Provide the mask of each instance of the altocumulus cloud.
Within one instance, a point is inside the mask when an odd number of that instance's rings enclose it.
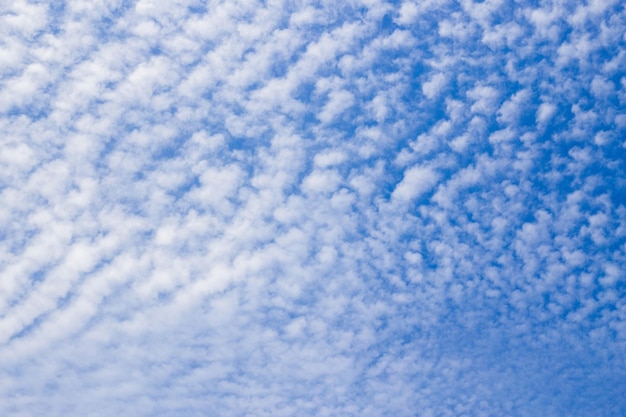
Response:
[[[620,1],[383,1],[180,1],[122,0],[42,2],[19,0],[0,4],[0,414],[4,416],[491,416],[616,416],[626,414],[626,13]]]

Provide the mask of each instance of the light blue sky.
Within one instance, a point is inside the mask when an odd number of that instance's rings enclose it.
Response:
[[[354,0],[342,2],[269,0],[163,1],[79,0],[54,3],[18,0],[0,5],[0,416],[35,416],[357,416],[361,417],[626,416],[626,10],[618,0],[572,1],[434,0],[414,1]]]

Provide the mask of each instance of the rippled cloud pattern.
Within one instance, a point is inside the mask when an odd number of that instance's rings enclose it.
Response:
[[[403,0],[298,0],[78,0],[51,2],[16,0],[0,4],[0,416],[233,416],[481,417],[486,416],[626,416],[626,9],[619,0]]]

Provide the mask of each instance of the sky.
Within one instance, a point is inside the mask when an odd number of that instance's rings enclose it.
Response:
[[[4,0],[0,2],[0,416],[167,417],[357,416],[361,417],[626,416],[626,6],[620,0],[347,0],[338,2],[323,0],[76,0],[66,1]]]

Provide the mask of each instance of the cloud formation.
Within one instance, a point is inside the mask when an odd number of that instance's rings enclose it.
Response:
[[[626,167],[626,76],[626,11],[618,1],[544,2],[355,0],[343,3],[272,1],[70,1],[52,5],[22,0],[0,6],[0,312],[0,414],[11,417],[36,415],[231,416],[355,416],[620,415],[626,413]]]

